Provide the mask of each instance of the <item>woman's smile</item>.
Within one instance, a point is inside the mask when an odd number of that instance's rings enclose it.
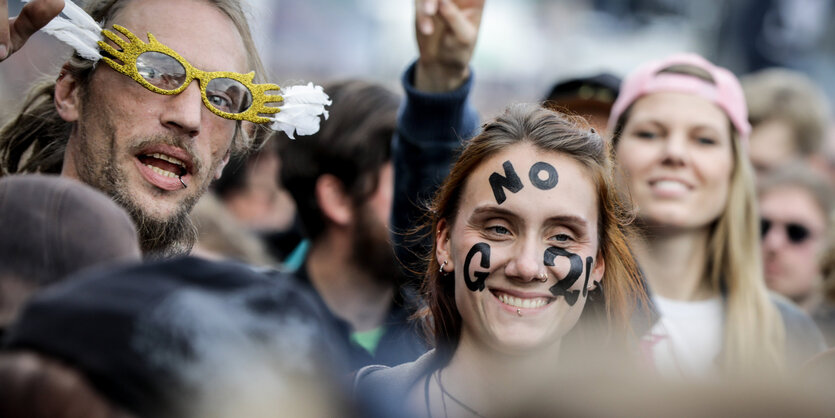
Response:
[[[512,312],[517,313],[517,309],[525,309],[521,312],[533,312],[540,311],[556,299],[547,292],[548,291],[535,293],[504,289],[491,287],[489,290],[496,300],[502,304],[504,308]]]

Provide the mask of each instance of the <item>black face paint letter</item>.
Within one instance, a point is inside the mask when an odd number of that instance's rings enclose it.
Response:
[[[570,264],[570,269],[565,278],[558,280],[556,284],[548,289],[555,297],[562,296],[571,307],[575,304],[580,294],[580,290],[568,291],[578,279],[582,273],[583,269],[583,261],[581,257],[575,254],[558,247],[548,247],[544,254],[544,264],[547,266],[555,266],[555,257],[560,256],[568,257]]]
[[[481,253],[480,267],[487,270],[490,266],[490,246],[485,243],[477,243],[470,250],[466,257],[464,265],[464,279],[468,289],[474,292],[477,291],[483,291],[485,287],[484,283],[489,274],[487,271],[476,271],[472,274],[477,278],[475,281],[471,281],[469,271],[470,262],[476,253]]]
[[[540,190],[549,190],[555,187],[558,182],[558,174],[555,168],[551,165],[545,162],[538,162],[531,166],[529,173],[529,177],[532,184]],[[539,177],[539,173],[545,171],[548,176],[544,181]]]
[[[582,293],[583,297],[586,297],[588,292],[588,286],[589,278],[592,267],[593,262],[593,258],[591,257],[587,257],[586,260],[586,271],[584,284],[582,289]]]
[[[498,204],[502,204],[507,199],[503,188],[507,188],[511,193],[516,193],[522,189],[523,185],[513,166],[510,161],[506,161],[502,164],[506,175],[503,176],[495,172],[490,175],[489,180],[495,198]]]

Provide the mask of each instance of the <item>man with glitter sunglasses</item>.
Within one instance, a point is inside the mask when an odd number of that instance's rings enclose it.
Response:
[[[147,257],[170,256],[189,252],[195,240],[188,214],[195,203],[221,171],[233,153],[242,153],[256,146],[266,136],[264,129],[252,129],[253,124],[300,135],[314,133],[328,98],[311,86],[304,93],[305,100],[314,97],[315,106],[294,103],[292,90],[259,80],[265,74],[239,0],[97,0],[87,3],[86,14],[59,0],[31,0],[17,17],[0,23],[0,59],[21,48],[28,37],[62,11],[69,18],[56,19],[44,29],[75,48],[75,53],[62,67],[57,79],[34,86],[20,112],[0,129],[0,167],[2,175],[31,172],[56,173],[82,181],[102,190],[129,211],[139,231],[142,249]],[[94,40],[73,42],[88,36]],[[62,36],[69,28],[72,36]]]

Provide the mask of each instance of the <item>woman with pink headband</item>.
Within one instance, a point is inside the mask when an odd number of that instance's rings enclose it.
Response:
[[[823,348],[820,334],[808,318],[788,303],[770,297],[764,284],[759,244],[760,234],[752,169],[746,153],[750,125],[741,85],[733,74],[694,54],[677,54],[662,60],[643,65],[625,79],[610,118],[614,152],[622,174],[621,179],[632,195],[642,238],[631,244],[640,264],[658,316],[641,342],[642,351],[663,375],[703,376],[721,372],[777,371],[788,364],[804,360]]]

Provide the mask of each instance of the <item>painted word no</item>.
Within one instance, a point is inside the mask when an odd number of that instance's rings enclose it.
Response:
[[[497,203],[501,204],[505,201],[507,197],[504,190],[506,189],[512,193],[518,193],[524,186],[514,167],[510,161],[503,162],[504,176],[496,172],[492,173],[489,178],[489,181]],[[533,186],[541,190],[549,190],[555,187],[558,183],[558,174],[556,169],[548,163],[539,161],[533,164],[530,169],[528,175],[530,181]],[[543,173],[547,176],[544,179],[539,176]]]

